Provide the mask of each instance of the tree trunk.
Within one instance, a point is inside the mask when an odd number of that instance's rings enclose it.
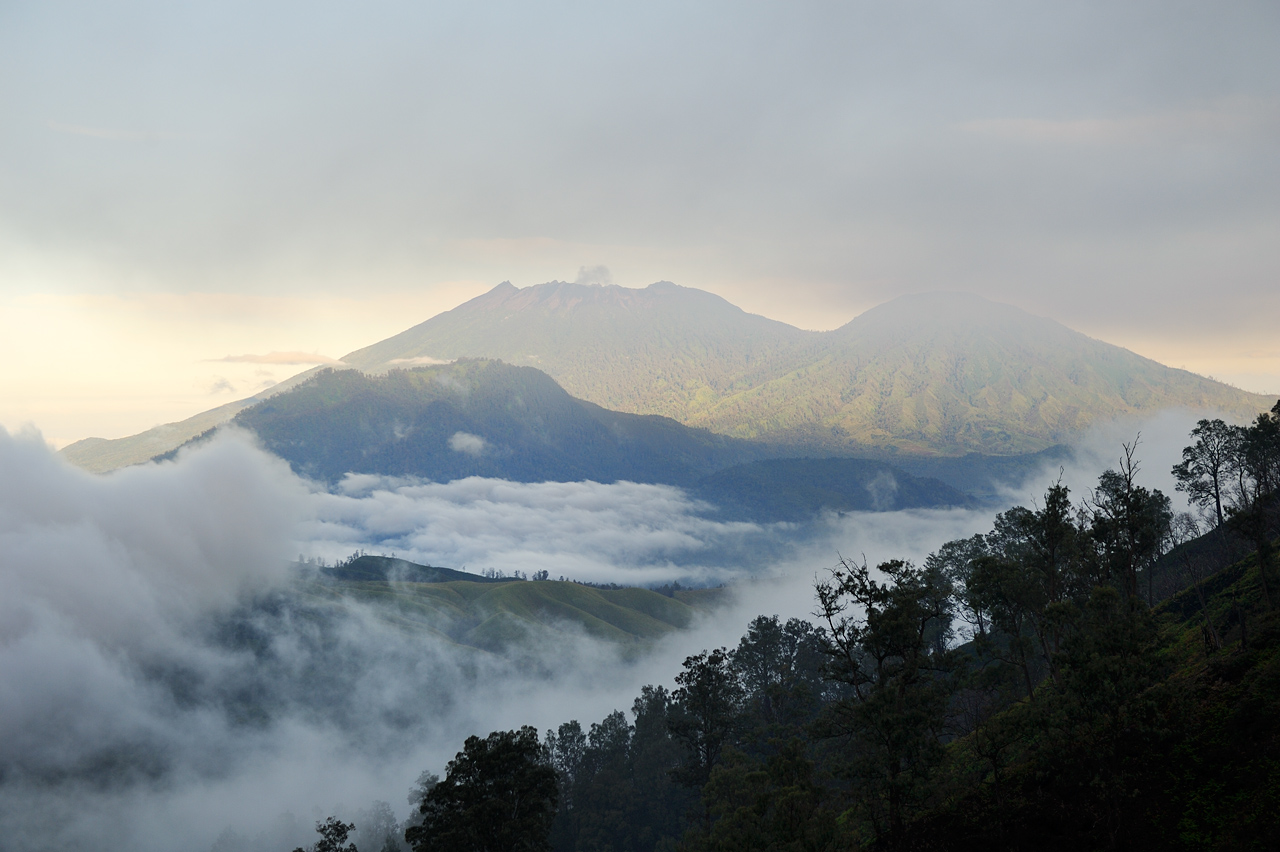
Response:
[[[1222,646],[1221,639],[1211,619],[1202,587],[1198,579],[1194,582],[1195,589],[1201,606],[1202,614],[1214,650],[1221,650]]]
[[[1269,610],[1273,608],[1268,579],[1271,550],[1271,542],[1267,539],[1265,527],[1256,542],[1257,559],[1260,581],[1264,602]]]

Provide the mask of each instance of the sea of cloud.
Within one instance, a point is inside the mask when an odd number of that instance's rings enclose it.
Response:
[[[287,849],[307,841],[313,820],[334,812],[350,817],[377,799],[406,815],[405,793],[421,770],[440,771],[467,735],[528,723],[545,729],[573,717],[588,722],[629,705],[643,683],[670,683],[684,657],[702,648],[735,643],[754,614],[810,615],[814,580],[840,557],[921,559],[944,541],[988,529],[996,508],[832,515],[807,525],[728,522],[676,488],[628,483],[515,483],[474,478],[446,484],[351,475],[333,492],[302,480],[242,436],[224,435],[171,461],[93,477],[62,462],[35,433],[0,435],[0,784],[0,849]],[[290,595],[290,561],[298,555],[335,561],[357,549],[470,571],[536,572],[595,582],[730,584],[731,603],[637,657],[571,633],[550,634],[514,656],[501,657],[402,632],[361,604],[318,615]],[[1059,475],[1080,496],[1141,426],[1147,483],[1171,492],[1167,475],[1193,419],[1173,413],[1097,431],[1062,470],[1045,470],[1010,488],[1009,502],[1029,502]]]

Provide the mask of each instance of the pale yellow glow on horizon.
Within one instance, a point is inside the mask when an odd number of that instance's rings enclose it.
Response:
[[[1280,397],[1280,347],[1274,339],[1262,337],[1234,336],[1228,340],[1195,340],[1154,338],[1122,333],[1115,333],[1098,337],[1171,367],[1185,369],[1250,392]]]
[[[388,290],[359,297],[144,293],[117,295],[20,294],[0,298],[0,354],[9,368],[0,373],[0,424],[11,431],[34,425],[55,448],[92,436],[114,438],[135,434],[162,423],[177,421],[257,392],[310,367],[297,353],[314,353],[318,365],[402,331],[491,288],[488,282],[458,281],[415,290]],[[1195,340],[1136,337],[1120,331],[1077,329],[1170,366],[1184,368],[1257,393],[1280,393],[1280,347],[1265,339]],[[774,281],[721,294],[745,309],[810,328],[836,328],[852,317],[822,311],[814,300],[793,302],[787,315],[778,316]]]
[[[277,352],[314,352],[319,364],[394,334],[489,289],[483,282],[456,282],[421,291],[384,292],[361,298],[325,296],[262,297],[230,294],[43,295],[31,293],[0,297],[0,357],[9,367],[0,373],[0,424],[11,431],[34,425],[55,448],[91,436],[113,438],[135,434],[162,423],[173,422],[257,392],[308,368],[307,364],[279,364],[221,360],[226,357]]]

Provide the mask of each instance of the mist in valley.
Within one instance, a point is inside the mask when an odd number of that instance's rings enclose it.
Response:
[[[439,773],[467,736],[531,723],[543,731],[571,718],[587,723],[630,705],[644,683],[670,684],[684,657],[704,648],[735,644],[754,615],[811,616],[814,580],[840,558],[921,560],[943,542],[986,530],[999,508],[829,514],[806,524],[726,522],[676,488],[628,483],[517,483],[473,478],[446,484],[352,475],[331,491],[299,478],[243,435],[228,434],[168,461],[91,476],[56,458],[36,433],[0,434],[0,536],[5,597],[0,602],[0,820],[4,849],[285,849],[310,840],[314,821],[332,813],[351,821],[377,801],[388,802],[399,820],[408,815],[407,792],[424,769]],[[499,655],[400,629],[368,602],[323,606],[295,591],[296,557],[331,562],[358,550],[476,572],[534,572],[599,583],[729,585],[729,600],[694,623],[637,652],[566,629],[534,634],[519,647]],[[1176,498],[1167,473],[1194,417],[1170,411],[1148,421],[1113,424],[1093,430],[1062,469],[1045,469],[1008,488],[1007,503],[1029,504],[1060,476],[1081,498],[1102,468],[1115,463],[1121,441],[1142,433],[1143,480]]]

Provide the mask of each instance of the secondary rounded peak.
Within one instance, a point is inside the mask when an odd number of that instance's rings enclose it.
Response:
[[[880,329],[922,329],[939,327],[972,329],[1011,326],[1049,326],[1066,329],[1055,321],[1029,313],[1021,308],[965,291],[927,291],[902,295],[868,310],[853,319],[839,330],[864,333]]]

